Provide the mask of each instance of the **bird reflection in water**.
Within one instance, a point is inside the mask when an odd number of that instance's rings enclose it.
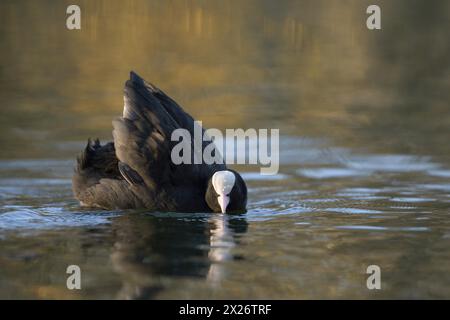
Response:
[[[247,222],[241,217],[236,218],[235,216],[231,217],[230,216],[221,214],[222,215],[214,215],[209,219],[210,229],[210,246],[208,256],[210,264],[207,276],[207,280],[214,286],[219,286],[221,281],[226,275],[226,266],[224,262],[230,261],[236,258],[232,251],[232,249],[236,246],[235,233],[244,232],[247,230]],[[244,226],[244,229],[240,229]]]
[[[236,235],[246,233],[248,225],[244,215],[234,216],[219,214],[167,214],[131,213],[112,219],[114,244],[111,255],[111,262],[116,273],[121,277],[121,287],[116,297],[122,299],[149,299],[157,297],[165,288],[165,282],[172,278],[206,280],[207,284],[216,288],[226,276],[226,262],[236,259],[233,250],[238,241]]]

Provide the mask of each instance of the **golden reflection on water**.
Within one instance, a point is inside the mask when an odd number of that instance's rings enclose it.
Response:
[[[130,70],[136,71],[171,95],[206,126],[222,128],[251,127],[281,128],[281,134],[330,137],[337,143],[353,147],[368,146],[375,152],[402,152],[446,155],[449,150],[447,139],[450,126],[448,85],[450,81],[448,29],[450,4],[446,1],[377,1],[382,8],[382,31],[368,31],[365,25],[366,9],[371,1],[236,1],[173,0],[169,1],[76,1],[82,11],[82,30],[69,31],[65,28],[66,8],[71,1],[1,1],[0,6],[0,55],[2,63],[0,70],[0,140],[3,157],[29,157],[56,156],[63,151],[48,145],[48,141],[79,141],[91,136],[110,138],[111,119],[121,113],[122,88]]]
[[[2,214],[11,235],[18,231],[13,227],[44,229],[31,237],[8,237],[3,242],[1,282],[6,284],[0,296],[34,298],[133,298],[137,297],[180,298],[327,298],[411,298],[448,297],[448,198],[449,133],[450,44],[448,40],[450,3],[446,0],[427,1],[417,0],[376,1],[382,8],[382,31],[369,31],[365,26],[367,0],[254,0],[76,1],[82,9],[82,30],[70,31],[65,28],[66,7],[74,1],[26,0],[21,1],[1,0],[0,11],[0,158],[46,158],[51,160],[5,161],[3,165]],[[248,180],[252,195],[250,213],[242,219],[215,217],[206,220],[126,214],[111,218],[111,226],[97,227],[97,212],[85,216],[80,228],[73,228],[84,215],[74,203],[70,186],[71,162],[54,160],[60,157],[72,159],[88,136],[111,139],[111,119],[122,112],[122,87],[132,69],[170,94],[207,127],[230,128],[280,128],[282,142],[294,149],[290,157],[304,157],[283,168],[282,180]],[[62,292],[60,286],[65,284],[65,267],[78,259],[87,263],[82,270],[92,276],[82,294]],[[365,290],[365,267],[375,262],[383,266],[384,289],[379,296]],[[362,176],[335,177],[323,175],[315,178],[304,174],[305,170],[315,173],[354,169],[346,153],[359,155],[354,162],[361,165]],[[352,148],[347,152],[308,145],[322,140],[307,137],[330,138],[332,145]],[[55,220],[66,228],[55,230]],[[363,226],[375,227],[366,233]]]

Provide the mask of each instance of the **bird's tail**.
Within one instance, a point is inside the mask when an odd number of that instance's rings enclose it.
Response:
[[[118,166],[118,160],[115,154],[114,144],[111,142],[102,146],[99,139],[92,140],[88,139],[87,145],[77,158],[77,162],[74,169],[73,182],[73,190],[76,196],[79,191],[83,190],[99,182],[99,180],[105,178],[118,179],[122,179]]]

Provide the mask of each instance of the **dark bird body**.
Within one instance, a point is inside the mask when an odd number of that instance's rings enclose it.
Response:
[[[225,212],[217,199],[227,198],[226,212],[239,212],[245,211],[247,196],[247,189],[244,181],[237,172],[227,169],[226,164],[174,164],[171,159],[171,150],[177,142],[171,140],[172,131],[178,128],[187,129],[194,138],[194,119],[161,90],[146,82],[136,74],[131,72],[130,80],[126,82],[124,92],[124,105],[123,116],[113,120],[113,141],[103,145],[97,140],[93,142],[90,140],[78,159],[73,178],[73,190],[76,198],[85,206],[113,209],[144,208],[154,211],[187,212]],[[230,192],[221,196],[217,186],[230,171],[235,175],[235,181]],[[214,187],[212,177],[216,173],[217,178]],[[205,149],[209,142],[202,142]]]

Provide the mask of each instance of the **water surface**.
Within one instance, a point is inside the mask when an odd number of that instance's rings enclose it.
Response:
[[[371,33],[365,26],[365,11],[370,1],[335,1],[78,1],[82,9],[82,31],[65,30],[65,9],[69,2],[33,1],[1,1],[0,6],[0,244],[0,298],[78,299],[97,298],[214,298],[233,299],[256,298],[450,298],[450,163],[449,56],[449,3],[445,1],[378,1],[383,9],[383,30]],[[236,216],[224,215],[91,210],[81,208],[71,193],[71,177],[75,158],[89,136],[111,139],[111,119],[121,113],[123,84],[131,68],[162,88],[209,128],[280,128],[280,172],[273,176],[261,176],[256,166],[238,166],[249,187],[248,213]],[[66,267],[75,264],[82,269],[82,289],[71,291],[66,288]],[[382,290],[368,290],[366,268],[374,264],[382,268]]]
[[[285,162],[279,175],[266,178],[253,170],[242,173],[249,186],[249,209],[246,214],[235,216],[216,214],[151,213],[140,211],[93,211],[80,208],[72,196],[70,178],[72,160],[29,160],[0,162],[1,181],[0,236],[2,250],[1,297],[8,298],[264,298],[444,298],[449,296],[449,279],[448,272],[450,229],[448,214],[450,199],[449,167],[432,159],[402,155],[356,155],[346,150],[345,157],[349,162],[337,162],[330,157],[325,165],[301,155],[317,152],[324,146],[311,143],[299,145],[294,137],[282,137],[283,145],[290,150],[298,150],[296,161]],[[73,293],[65,288],[65,267],[77,263],[82,269],[82,290]],[[367,291],[365,270],[371,263],[382,267],[383,287],[379,292]]]

